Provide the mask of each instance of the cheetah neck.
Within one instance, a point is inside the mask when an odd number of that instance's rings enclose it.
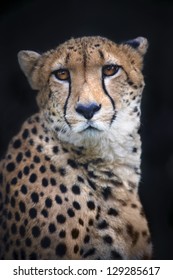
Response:
[[[116,174],[120,180],[123,180],[123,184],[129,188],[129,185],[137,186],[139,182],[140,178],[140,167],[141,145],[140,137],[138,132],[140,123],[138,118],[132,116],[124,117],[119,115],[119,120],[113,124],[110,130],[101,132],[96,131],[92,131],[84,135],[75,133],[70,129],[63,133],[61,131],[57,133],[51,129],[50,124],[46,123],[45,125],[56,141],[60,141],[62,146],[70,152],[71,157],[75,159],[78,163],[85,165],[90,165],[91,170],[97,169],[97,174],[104,164],[104,171],[116,170]],[[101,160],[100,168],[98,163],[91,167],[91,163],[98,160]],[[129,179],[130,177],[131,184],[129,184]],[[44,116],[42,120],[45,120]]]

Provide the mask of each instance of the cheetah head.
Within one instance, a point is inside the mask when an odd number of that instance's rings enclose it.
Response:
[[[65,141],[78,145],[83,145],[88,142],[97,144],[99,139],[103,138],[112,137],[113,141],[119,135],[117,139],[121,142],[121,138],[139,128],[140,103],[141,95],[144,85],[144,81],[142,73],[143,57],[147,49],[148,44],[146,39],[141,37],[119,44],[117,44],[105,38],[99,37],[82,37],[84,38],[72,39],[52,50],[42,54],[42,55],[32,51],[20,51],[18,55],[19,63],[33,89],[38,90],[37,102],[49,127],[57,136]]]

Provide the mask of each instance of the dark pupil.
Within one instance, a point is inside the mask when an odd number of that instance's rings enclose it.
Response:
[[[67,75],[67,71],[63,70],[61,70],[61,72],[60,70],[58,74],[62,76],[66,76]]]
[[[115,66],[111,65],[113,66],[108,66],[107,69],[108,71],[113,70],[115,70]]]

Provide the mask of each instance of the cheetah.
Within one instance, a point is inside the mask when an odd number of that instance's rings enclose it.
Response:
[[[37,100],[39,111],[25,121],[17,135],[10,142],[7,151],[0,164],[0,259],[84,259],[107,259],[150,259],[152,255],[152,244],[148,224],[138,194],[138,186],[140,179],[140,168],[141,144],[139,132],[140,124],[140,104],[144,83],[142,71],[144,55],[148,47],[147,39],[141,37],[121,43],[115,43],[106,38],[98,36],[90,36],[79,38],[73,38],[53,49],[42,54],[31,51],[20,51],[18,55],[19,64],[33,89],[37,91]]]

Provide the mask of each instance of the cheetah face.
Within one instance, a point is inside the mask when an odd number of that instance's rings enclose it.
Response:
[[[28,78],[32,88],[39,90],[37,101],[40,108],[44,113],[44,115],[52,130],[67,141],[75,141],[71,139],[93,139],[102,137],[113,131],[115,133],[120,132],[122,126],[127,128],[128,132],[131,132],[139,114],[140,97],[144,86],[143,76],[141,72],[143,56],[147,48],[147,40],[141,37],[122,44],[116,44],[102,37],[84,37],[77,39],[71,39],[58,47],[42,55],[28,51],[21,51],[19,54],[19,62],[24,72]]]

